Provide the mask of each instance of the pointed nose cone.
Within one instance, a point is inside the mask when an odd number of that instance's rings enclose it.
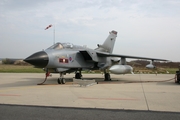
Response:
[[[33,65],[37,67],[44,68],[42,67],[46,67],[49,61],[49,59],[47,53],[43,51],[42,51],[35,53],[25,59],[24,60],[24,61]]]

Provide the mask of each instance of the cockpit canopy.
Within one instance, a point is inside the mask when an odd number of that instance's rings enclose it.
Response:
[[[69,43],[59,43],[59,42],[55,44],[48,48],[46,49],[54,49],[58,50],[66,48],[73,48],[73,44]]]

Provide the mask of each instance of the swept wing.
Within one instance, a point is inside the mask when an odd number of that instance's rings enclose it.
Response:
[[[153,60],[162,61],[167,61],[169,60],[163,59],[152,58],[144,57],[134,56],[126,55],[114,54],[102,52],[97,52],[97,56],[102,57],[115,57],[128,58],[142,59],[150,60],[155,61]]]

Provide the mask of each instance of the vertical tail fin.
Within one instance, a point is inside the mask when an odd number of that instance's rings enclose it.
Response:
[[[112,53],[113,51],[114,46],[117,35],[117,32],[113,30],[110,32],[109,31],[109,35],[106,39],[102,45],[99,45],[98,43],[98,48],[94,49],[102,52],[105,52]]]

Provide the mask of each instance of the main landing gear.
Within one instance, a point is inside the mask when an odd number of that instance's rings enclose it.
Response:
[[[111,81],[111,79],[110,74],[106,72],[106,69],[104,72],[104,79],[105,77],[104,81]]]
[[[77,72],[76,71],[75,78],[76,79],[81,79],[82,77],[81,71]]]
[[[180,85],[180,71],[176,71],[175,78],[175,83],[179,83]]]

